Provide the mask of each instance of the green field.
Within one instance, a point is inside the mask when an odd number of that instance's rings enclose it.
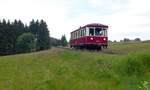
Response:
[[[6,56],[0,56],[0,90],[150,90],[150,45],[149,41],[144,43],[127,43],[121,44],[117,43],[115,44],[111,44],[108,49],[101,52],[95,52],[89,51],[91,52],[76,50],[78,51],[54,48],[50,50],[27,54],[23,54]]]

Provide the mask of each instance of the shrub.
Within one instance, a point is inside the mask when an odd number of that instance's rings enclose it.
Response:
[[[144,65],[145,69],[146,69],[150,70],[150,55],[148,54],[141,54],[143,55],[139,55],[139,59],[142,60],[142,64]]]
[[[126,70],[127,74],[131,75],[134,74],[139,75],[143,73],[142,67],[143,69],[141,62],[136,59],[137,58],[130,58],[132,57],[128,58],[127,63]]]
[[[35,48],[36,43],[35,42],[35,38],[33,34],[29,33],[25,33],[21,35],[17,38],[17,42],[16,46],[17,44],[16,49],[18,53],[24,53],[33,51]]]
[[[125,65],[125,70],[128,75],[134,75],[132,74],[137,75],[141,75],[148,71],[149,69],[150,71],[150,55],[146,54],[135,54],[137,55],[128,56],[127,58],[126,67]]]

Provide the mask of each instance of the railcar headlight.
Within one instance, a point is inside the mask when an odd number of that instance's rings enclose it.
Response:
[[[104,41],[106,41],[106,38],[103,38]]]
[[[90,39],[93,40],[92,36]]]

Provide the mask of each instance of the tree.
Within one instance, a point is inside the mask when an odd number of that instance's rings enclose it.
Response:
[[[142,40],[139,38],[135,38],[134,41],[140,42]]]
[[[126,38],[125,37],[123,41],[126,42],[130,42],[130,39]]]
[[[115,40],[112,42],[116,43],[118,41]]]
[[[17,21],[18,20],[14,20],[14,21],[11,25],[11,27],[12,37],[11,37],[13,41],[13,52],[14,54],[17,53],[16,49],[17,51],[16,46],[17,38],[21,35],[26,32],[25,29],[24,25],[21,20]]]
[[[61,39],[55,39],[57,38],[50,37],[50,42],[51,46],[55,46],[53,47],[60,46],[61,45],[60,40]]]
[[[107,41],[110,43],[112,43],[112,41],[110,40]]]
[[[37,19],[36,23],[33,19],[30,23],[29,27],[29,31],[36,36],[37,36],[37,32],[39,28],[38,25],[39,27],[39,21]]]
[[[67,41],[65,35],[62,35],[61,40],[61,45],[63,46],[67,46]]]
[[[11,24],[9,20],[6,22],[6,21],[4,18],[2,22],[0,22],[0,55],[5,55],[14,53],[13,52],[13,42],[12,37]]]
[[[38,27],[39,27],[37,33],[37,49],[38,51],[41,50],[49,49],[50,47],[50,40],[49,33],[46,22],[42,20],[41,20]],[[38,24],[38,23],[37,22],[37,24]]]
[[[38,51],[48,49],[50,48],[50,40],[49,33],[46,22],[43,20],[42,19],[39,23],[38,19],[36,22],[33,20],[30,22],[29,31],[34,34],[37,40],[36,46],[36,50]]]
[[[35,40],[35,36],[33,34],[29,33],[24,33],[18,37],[17,40],[17,45],[16,43],[17,47],[18,48],[16,48],[18,53],[24,53],[31,52],[35,50],[36,41]]]
[[[2,55],[4,50],[4,42],[3,44],[4,40],[3,41],[4,38],[4,33],[3,26],[3,22],[0,21],[0,55]]]

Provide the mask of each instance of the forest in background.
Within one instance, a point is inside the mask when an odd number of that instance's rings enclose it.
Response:
[[[60,45],[64,46],[67,45],[67,41],[65,35],[64,36],[63,34],[61,39],[52,38],[50,37],[48,28],[46,22],[43,20],[33,20],[28,24],[30,25],[25,24],[20,20],[15,20],[12,22],[11,23],[9,19],[7,22],[4,18],[2,21],[0,19],[0,55],[7,55],[19,53],[25,53],[29,52],[45,50],[50,48],[52,46],[56,46]]]

